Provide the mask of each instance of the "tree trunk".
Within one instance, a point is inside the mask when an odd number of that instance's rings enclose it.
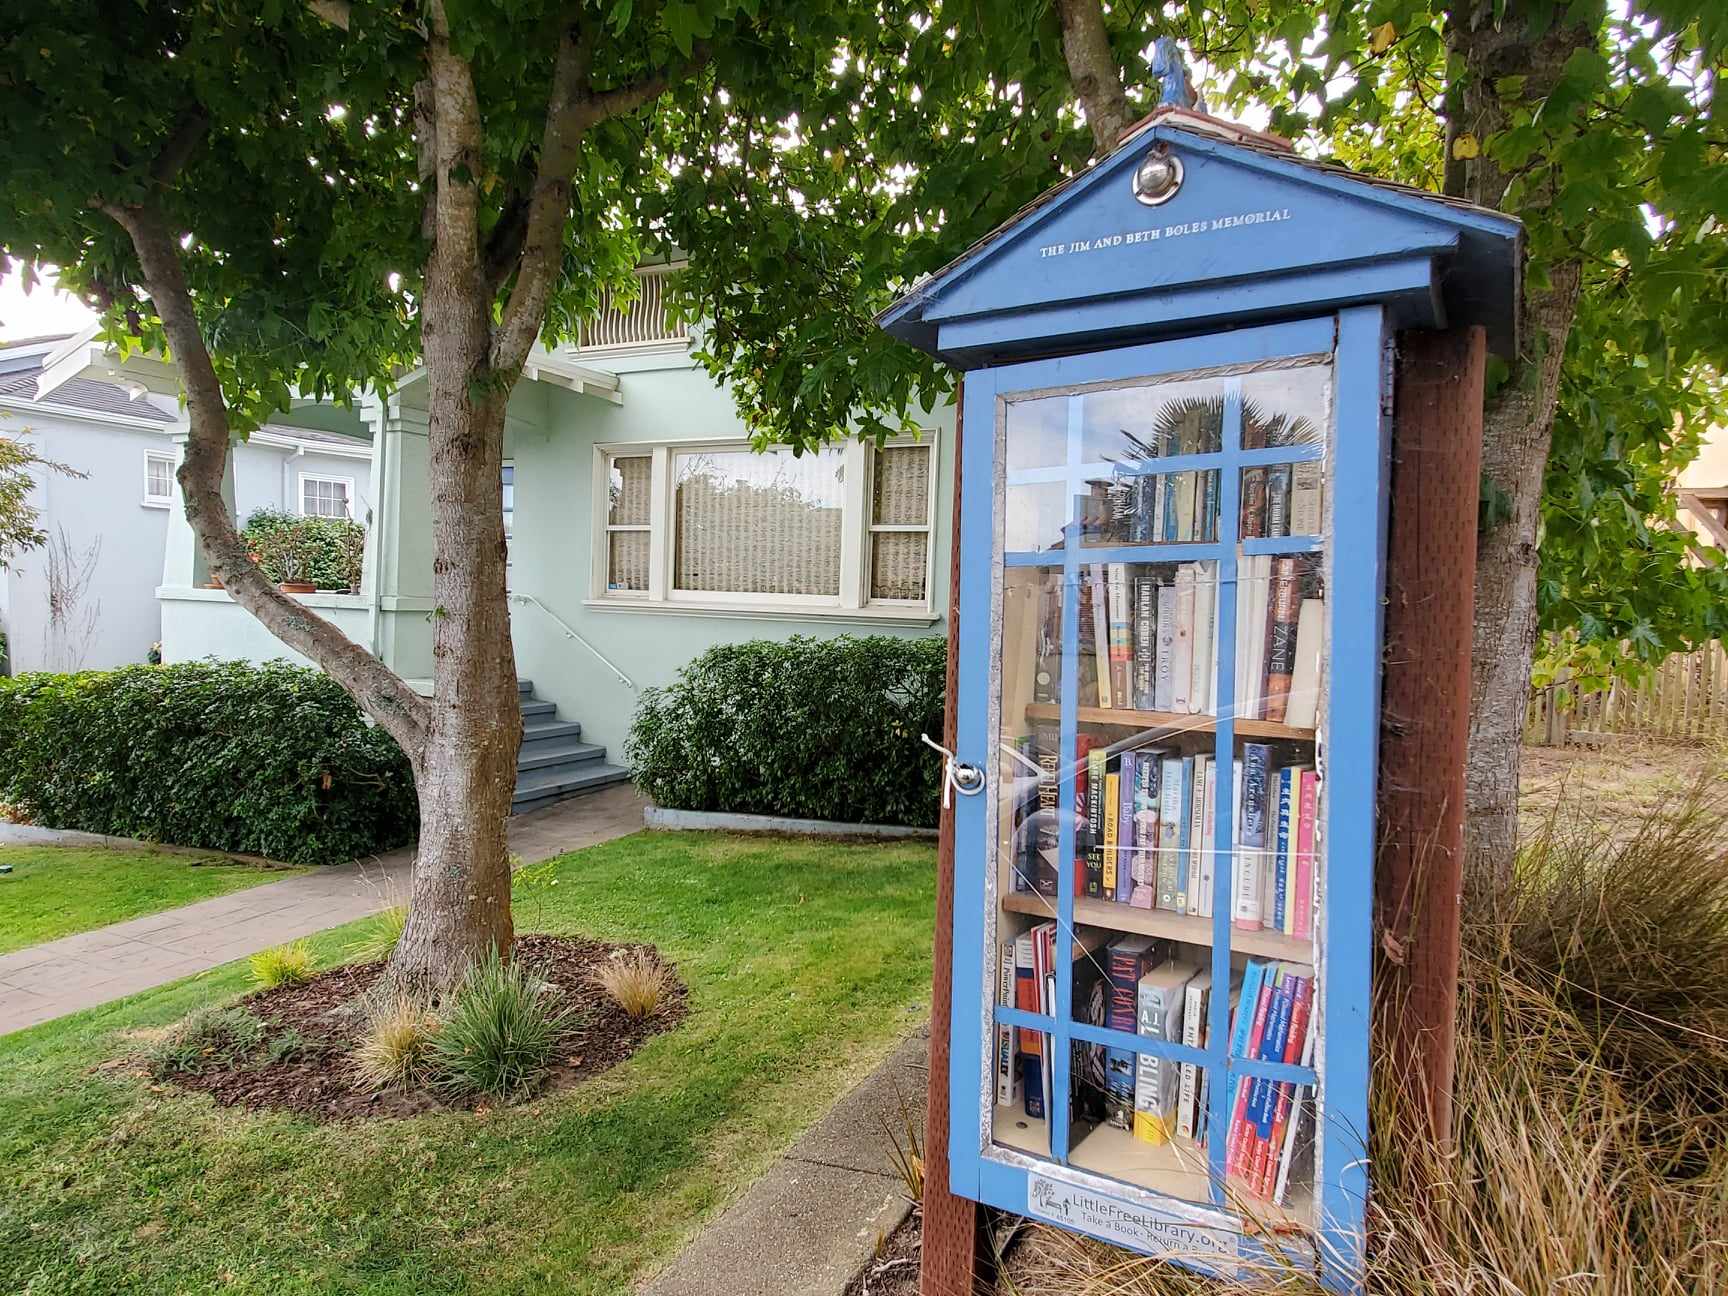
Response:
[[[1098,155],[1113,148],[1133,119],[1105,22],[1100,0],[1058,0],[1064,52],[1072,88],[1082,104]]]
[[[1493,887],[1511,876],[1516,838],[1521,746],[1538,612],[1537,587],[1541,494],[1552,434],[1561,364],[1579,299],[1580,269],[1577,260],[1553,260],[1535,268],[1522,307],[1520,360],[1510,382],[1488,401],[1484,416],[1483,478],[1487,489],[1506,504],[1506,514],[1479,535],[1473,641],[1471,723],[1466,788],[1465,882],[1468,888]],[[1448,49],[1461,68],[1448,101],[1445,191],[1489,207],[1502,207],[1512,178],[1480,146],[1507,125],[1507,110],[1496,84],[1502,77],[1523,76],[1525,98],[1536,101],[1550,94],[1572,52],[1595,41],[1595,30],[1566,16],[1556,20],[1531,0],[1475,0],[1448,13]],[[1531,226],[1548,220],[1549,193],[1532,190],[1516,213]],[[1460,157],[1457,142],[1468,134],[1479,146],[1477,156]]]

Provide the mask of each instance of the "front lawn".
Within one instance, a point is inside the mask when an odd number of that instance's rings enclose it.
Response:
[[[247,984],[242,964],[0,1039],[0,1291],[72,1292],[397,1293],[622,1293],[748,1183],[927,1013],[934,860],[929,846],[762,840],[695,834],[636,834],[519,874],[516,917],[520,928],[656,944],[691,988],[688,1020],[591,1082],[514,1108],[336,1125],[214,1107],[207,1099],[160,1091],[109,1061],[127,1050],[126,1031],[165,1026],[199,1003],[235,995]],[[352,933],[341,928],[312,942],[326,962],[338,961]]]
[[[0,863],[14,866],[10,874],[0,873],[0,953],[282,879],[304,869],[271,868],[245,864],[220,855],[195,855],[143,848],[0,845]]]

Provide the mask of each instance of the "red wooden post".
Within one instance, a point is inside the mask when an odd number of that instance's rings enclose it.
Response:
[[[1422,1087],[1415,1110],[1426,1109],[1435,1139],[1450,1134],[1463,851],[1464,775],[1468,734],[1485,350],[1485,332],[1476,327],[1445,332],[1412,332],[1401,335],[1395,397],[1385,640],[1386,649],[1379,778],[1380,837],[1375,884],[1378,955],[1376,1006],[1378,1042],[1399,1075]]]
[[[983,1234],[983,1212],[976,1202],[950,1194],[947,1152],[950,1126],[948,1090],[953,968],[953,912],[955,889],[955,829],[951,810],[942,814],[939,840],[927,1106],[920,1284],[920,1296],[973,1296],[988,1262]],[[949,589],[948,642],[944,746],[955,751],[958,693],[961,482],[963,416],[961,384],[955,394],[956,424],[953,451],[954,472]]]

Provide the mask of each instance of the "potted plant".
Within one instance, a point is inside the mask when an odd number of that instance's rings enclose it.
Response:
[[[290,593],[316,593],[317,585],[309,579],[312,558],[305,534],[300,527],[289,525],[272,529],[254,538],[259,565],[282,591]]]

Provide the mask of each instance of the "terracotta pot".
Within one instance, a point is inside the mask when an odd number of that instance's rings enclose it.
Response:
[[[306,582],[282,582],[279,586],[280,591],[297,594],[307,594],[316,592],[317,588],[315,584]]]
[[[224,588],[223,584],[220,578],[213,576],[206,581],[202,587],[208,589],[220,589]]]

